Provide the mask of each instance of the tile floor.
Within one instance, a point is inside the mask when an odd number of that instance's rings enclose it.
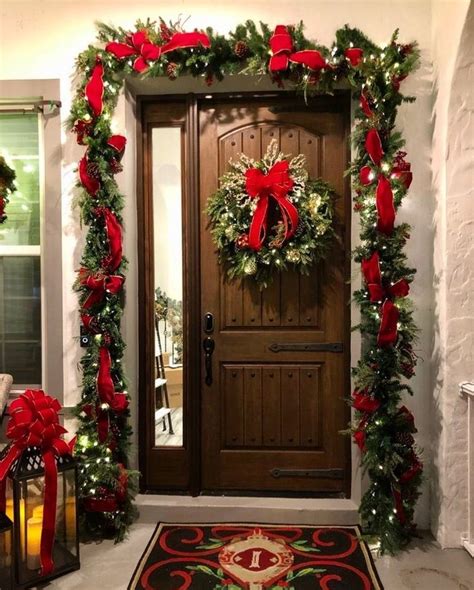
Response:
[[[474,560],[462,549],[441,550],[429,534],[425,534],[422,539],[414,542],[410,549],[395,558],[389,557],[377,558],[376,563],[385,590],[474,590]],[[138,522],[133,528],[127,541],[116,546],[110,541],[99,544],[90,544],[81,546],[81,555],[82,569],[56,580],[43,588],[50,590],[126,590],[128,582],[139,559],[154,529],[154,525]]]

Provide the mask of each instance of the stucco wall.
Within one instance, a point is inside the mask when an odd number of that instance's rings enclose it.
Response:
[[[407,139],[407,149],[414,173],[414,181],[401,216],[413,225],[412,237],[407,249],[411,265],[419,269],[412,293],[417,309],[415,318],[422,331],[417,352],[423,359],[412,382],[416,395],[406,403],[415,412],[419,429],[418,441],[425,449],[426,474],[431,479],[432,421],[440,419],[431,413],[433,361],[432,356],[433,334],[433,227],[430,222],[434,208],[431,185],[430,160],[432,156],[432,61],[434,44],[441,41],[431,31],[432,5],[429,0],[328,1],[304,0],[289,3],[285,0],[230,2],[181,1],[159,6],[155,2],[89,1],[80,3],[75,0],[55,2],[46,0],[20,1],[4,0],[1,5],[0,53],[3,57],[0,63],[0,79],[59,78],[61,83],[62,119],[67,117],[71,99],[71,77],[75,57],[95,36],[94,21],[101,20],[125,27],[131,26],[136,19],[160,15],[174,20],[179,14],[189,15],[188,28],[210,26],[224,33],[249,17],[266,21],[273,25],[304,20],[309,36],[327,44],[332,42],[335,30],[346,23],[361,28],[379,44],[387,43],[394,28],[400,27],[402,41],[418,40],[422,53],[421,69],[404,83],[403,90],[418,97],[416,104],[402,106],[398,124]],[[71,208],[74,180],[73,170],[82,150],[76,146],[73,137],[63,134],[63,257],[64,399],[67,405],[73,405],[79,396],[77,363],[81,353],[74,338],[78,334],[77,301],[70,288],[78,266],[83,236],[79,228],[78,215]],[[131,263],[127,281],[127,305],[124,330],[129,346],[125,360],[131,381],[130,392],[136,398],[137,352],[137,284],[134,178],[130,171],[134,162],[133,137],[125,159],[126,171],[120,177],[120,184],[127,189],[125,249]],[[131,102],[121,101],[116,120],[117,131],[126,133],[132,127],[133,111]],[[416,517],[421,528],[429,526],[429,486],[426,482]],[[463,6],[467,2],[460,0],[449,4]],[[436,60],[444,57],[437,51]]]
[[[474,8],[467,3],[434,2],[432,20],[435,92],[433,142],[433,194],[436,204],[435,217],[434,282],[436,306],[435,323],[433,421],[434,461],[431,514],[433,531],[443,546],[459,546],[461,534],[467,530],[467,400],[459,397],[459,382],[474,380],[474,176],[473,168],[474,126],[473,114],[474,58],[472,50],[474,45]]]

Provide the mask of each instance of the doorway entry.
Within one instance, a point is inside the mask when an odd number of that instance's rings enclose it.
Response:
[[[138,220],[139,225],[140,457],[143,491],[192,493],[343,496],[350,493],[350,442],[339,432],[346,428],[351,414],[344,399],[349,393],[350,293],[348,284],[350,255],[350,189],[343,175],[349,160],[350,97],[346,94],[308,99],[275,93],[262,95],[217,95],[147,98],[140,101]],[[232,159],[242,153],[259,160],[273,139],[287,155],[305,154],[309,174],[329,182],[336,192],[336,236],[330,255],[307,276],[283,271],[264,292],[250,280],[229,282],[218,262],[204,211],[208,197],[218,188],[218,181]]]

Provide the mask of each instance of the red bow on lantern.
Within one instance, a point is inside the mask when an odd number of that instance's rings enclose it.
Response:
[[[371,302],[376,302],[383,301],[381,312],[381,321],[378,335],[377,344],[382,347],[391,345],[395,343],[397,338],[397,325],[399,317],[399,312],[397,307],[390,299],[407,296],[409,292],[409,284],[405,279],[401,279],[395,283],[388,286],[383,285],[380,267],[380,261],[378,252],[374,252],[370,258],[362,260],[361,266],[363,275],[368,288]]]
[[[277,25],[274,33],[270,39],[270,48],[272,57],[270,59],[269,66],[270,72],[275,72],[284,71],[288,68],[289,62],[302,64],[312,70],[317,71],[330,66],[318,50],[309,49],[296,52],[293,52],[293,43],[292,38],[286,26],[282,25]]]
[[[55,531],[57,495],[57,458],[71,453],[71,447],[61,437],[66,431],[59,423],[58,411],[62,408],[58,401],[41,390],[27,390],[20,397],[12,402],[9,409],[10,417],[6,433],[11,442],[8,452],[0,463],[0,484],[3,482],[13,464],[23,451],[29,447],[39,447],[44,463],[44,512],[40,547],[41,569],[42,575],[46,575],[52,572],[54,568],[52,553]],[[4,485],[2,489],[2,496],[0,500],[0,511],[4,511],[5,506]]]
[[[379,173],[376,194],[376,204],[378,217],[377,226],[378,230],[387,235],[391,234],[393,230],[395,219],[395,210],[392,191],[390,182],[383,174]],[[367,134],[365,144],[366,150],[375,166],[380,167],[382,158],[384,154],[379,134],[376,129],[370,129]],[[370,184],[377,176],[369,166],[363,166],[359,173],[359,177],[361,184],[366,185]]]
[[[282,215],[285,228],[284,240],[289,239],[296,230],[298,222],[298,213],[296,207],[286,198],[294,183],[289,174],[289,162],[284,160],[274,164],[267,174],[256,168],[251,168],[246,171],[246,190],[251,197],[259,199],[253,216],[249,232],[249,248],[257,251],[261,249],[265,240],[267,216],[270,195],[277,201]]]
[[[94,275],[90,274],[88,270],[83,268],[79,272],[80,284],[91,290],[90,294],[86,298],[82,306],[83,309],[88,309],[97,303],[101,302],[106,292],[108,293],[115,294],[119,293],[125,280],[125,277],[121,275],[107,275],[99,273]]]
[[[111,42],[106,45],[106,51],[113,54],[120,59],[132,56],[137,56],[134,62],[133,67],[137,72],[142,73],[149,67],[149,61],[154,61],[160,58],[161,55],[178,49],[193,48],[201,45],[206,48],[210,48],[210,41],[207,34],[197,31],[189,33],[180,32],[174,33],[168,43],[162,46],[156,45],[150,42],[146,31],[143,30],[126,36],[126,43]]]

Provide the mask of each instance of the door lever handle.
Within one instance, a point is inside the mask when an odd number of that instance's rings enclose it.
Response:
[[[205,381],[206,385],[210,386],[213,382],[212,369],[212,355],[214,351],[215,347],[215,341],[209,336],[203,340],[203,347],[205,359]]]

